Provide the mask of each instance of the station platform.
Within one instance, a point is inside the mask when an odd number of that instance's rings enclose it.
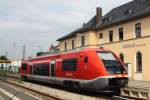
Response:
[[[150,100],[150,81],[141,81],[129,80],[129,83],[127,87],[123,88],[121,88],[121,96],[127,97],[131,97],[139,99],[149,99]],[[18,74],[13,74],[15,75],[12,74],[7,75],[10,76],[17,78],[20,78],[20,75]]]
[[[150,88],[150,81],[134,81],[130,80],[128,86],[131,87],[137,87],[146,88]]]
[[[121,96],[130,97],[136,98],[139,99],[150,99],[150,81],[134,81],[130,80],[128,86],[124,88],[121,89]]]

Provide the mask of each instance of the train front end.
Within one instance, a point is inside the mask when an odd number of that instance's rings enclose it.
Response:
[[[128,82],[128,77],[127,70],[123,63],[121,61],[113,52],[104,50],[95,50],[92,56],[92,53],[89,58],[91,57],[91,59],[89,61],[89,66],[90,72],[92,69],[92,72],[86,76],[90,76],[89,75],[92,77],[97,76],[85,84],[83,85],[89,89],[87,90],[94,91],[113,91],[114,89],[122,87],[127,86]]]
[[[109,51],[99,51],[101,52],[97,52],[98,57],[99,57],[102,62],[105,69],[106,69],[107,75],[107,79],[106,77],[108,87],[106,88],[110,88],[123,87],[127,86],[128,82],[128,77],[127,70],[125,66],[121,61],[113,52]]]

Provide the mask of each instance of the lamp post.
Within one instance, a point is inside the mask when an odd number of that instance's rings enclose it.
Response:
[[[42,48],[39,44],[38,47],[40,50],[41,51],[38,53],[40,57],[42,54]]]
[[[39,44],[38,47],[40,49],[41,55],[43,51],[42,52],[42,48]]]
[[[9,52],[6,51],[5,59],[6,69],[8,72],[7,61],[7,53]]]
[[[16,55],[15,56],[16,50],[16,43],[14,41],[13,45],[14,49],[13,50],[13,59],[15,59]]]
[[[23,58],[21,59],[25,59],[26,49],[25,51],[26,47],[27,46],[23,45]]]
[[[38,47],[39,49],[40,47],[40,51],[42,54],[42,48],[39,44]]]
[[[7,60],[7,58],[8,52],[6,50],[6,55],[5,56]]]

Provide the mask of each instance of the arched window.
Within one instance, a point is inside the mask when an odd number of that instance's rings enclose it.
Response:
[[[138,72],[142,72],[142,53],[141,52],[137,52],[136,55],[136,71]]]
[[[120,52],[119,58],[120,58],[123,63],[124,61],[124,55],[121,53]]]

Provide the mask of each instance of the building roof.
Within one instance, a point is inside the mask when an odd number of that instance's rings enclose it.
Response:
[[[109,26],[124,22],[139,18],[143,17],[144,16],[150,15],[150,0],[134,0],[130,2],[120,6],[113,9],[105,15],[103,17],[99,23],[96,23],[96,15],[86,24],[82,26],[84,27],[79,28],[76,30],[67,35],[64,36],[58,39],[57,41],[59,41],[70,38],[74,37],[77,33],[81,32],[81,33],[86,31],[93,30],[98,30],[102,28],[109,27]]]
[[[99,29],[106,27],[108,27],[112,25],[116,24],[120,22],[123,22],[128,21],[142,17],[145,15],[150,15],[150,0],[136,0],[132,1],[128,3],[113,9],[105,15],[100,23],[98,23],[96,28]]]
[[[11,61],[9,60],[0,60],[0,64],[5,63],[11,63]]]

